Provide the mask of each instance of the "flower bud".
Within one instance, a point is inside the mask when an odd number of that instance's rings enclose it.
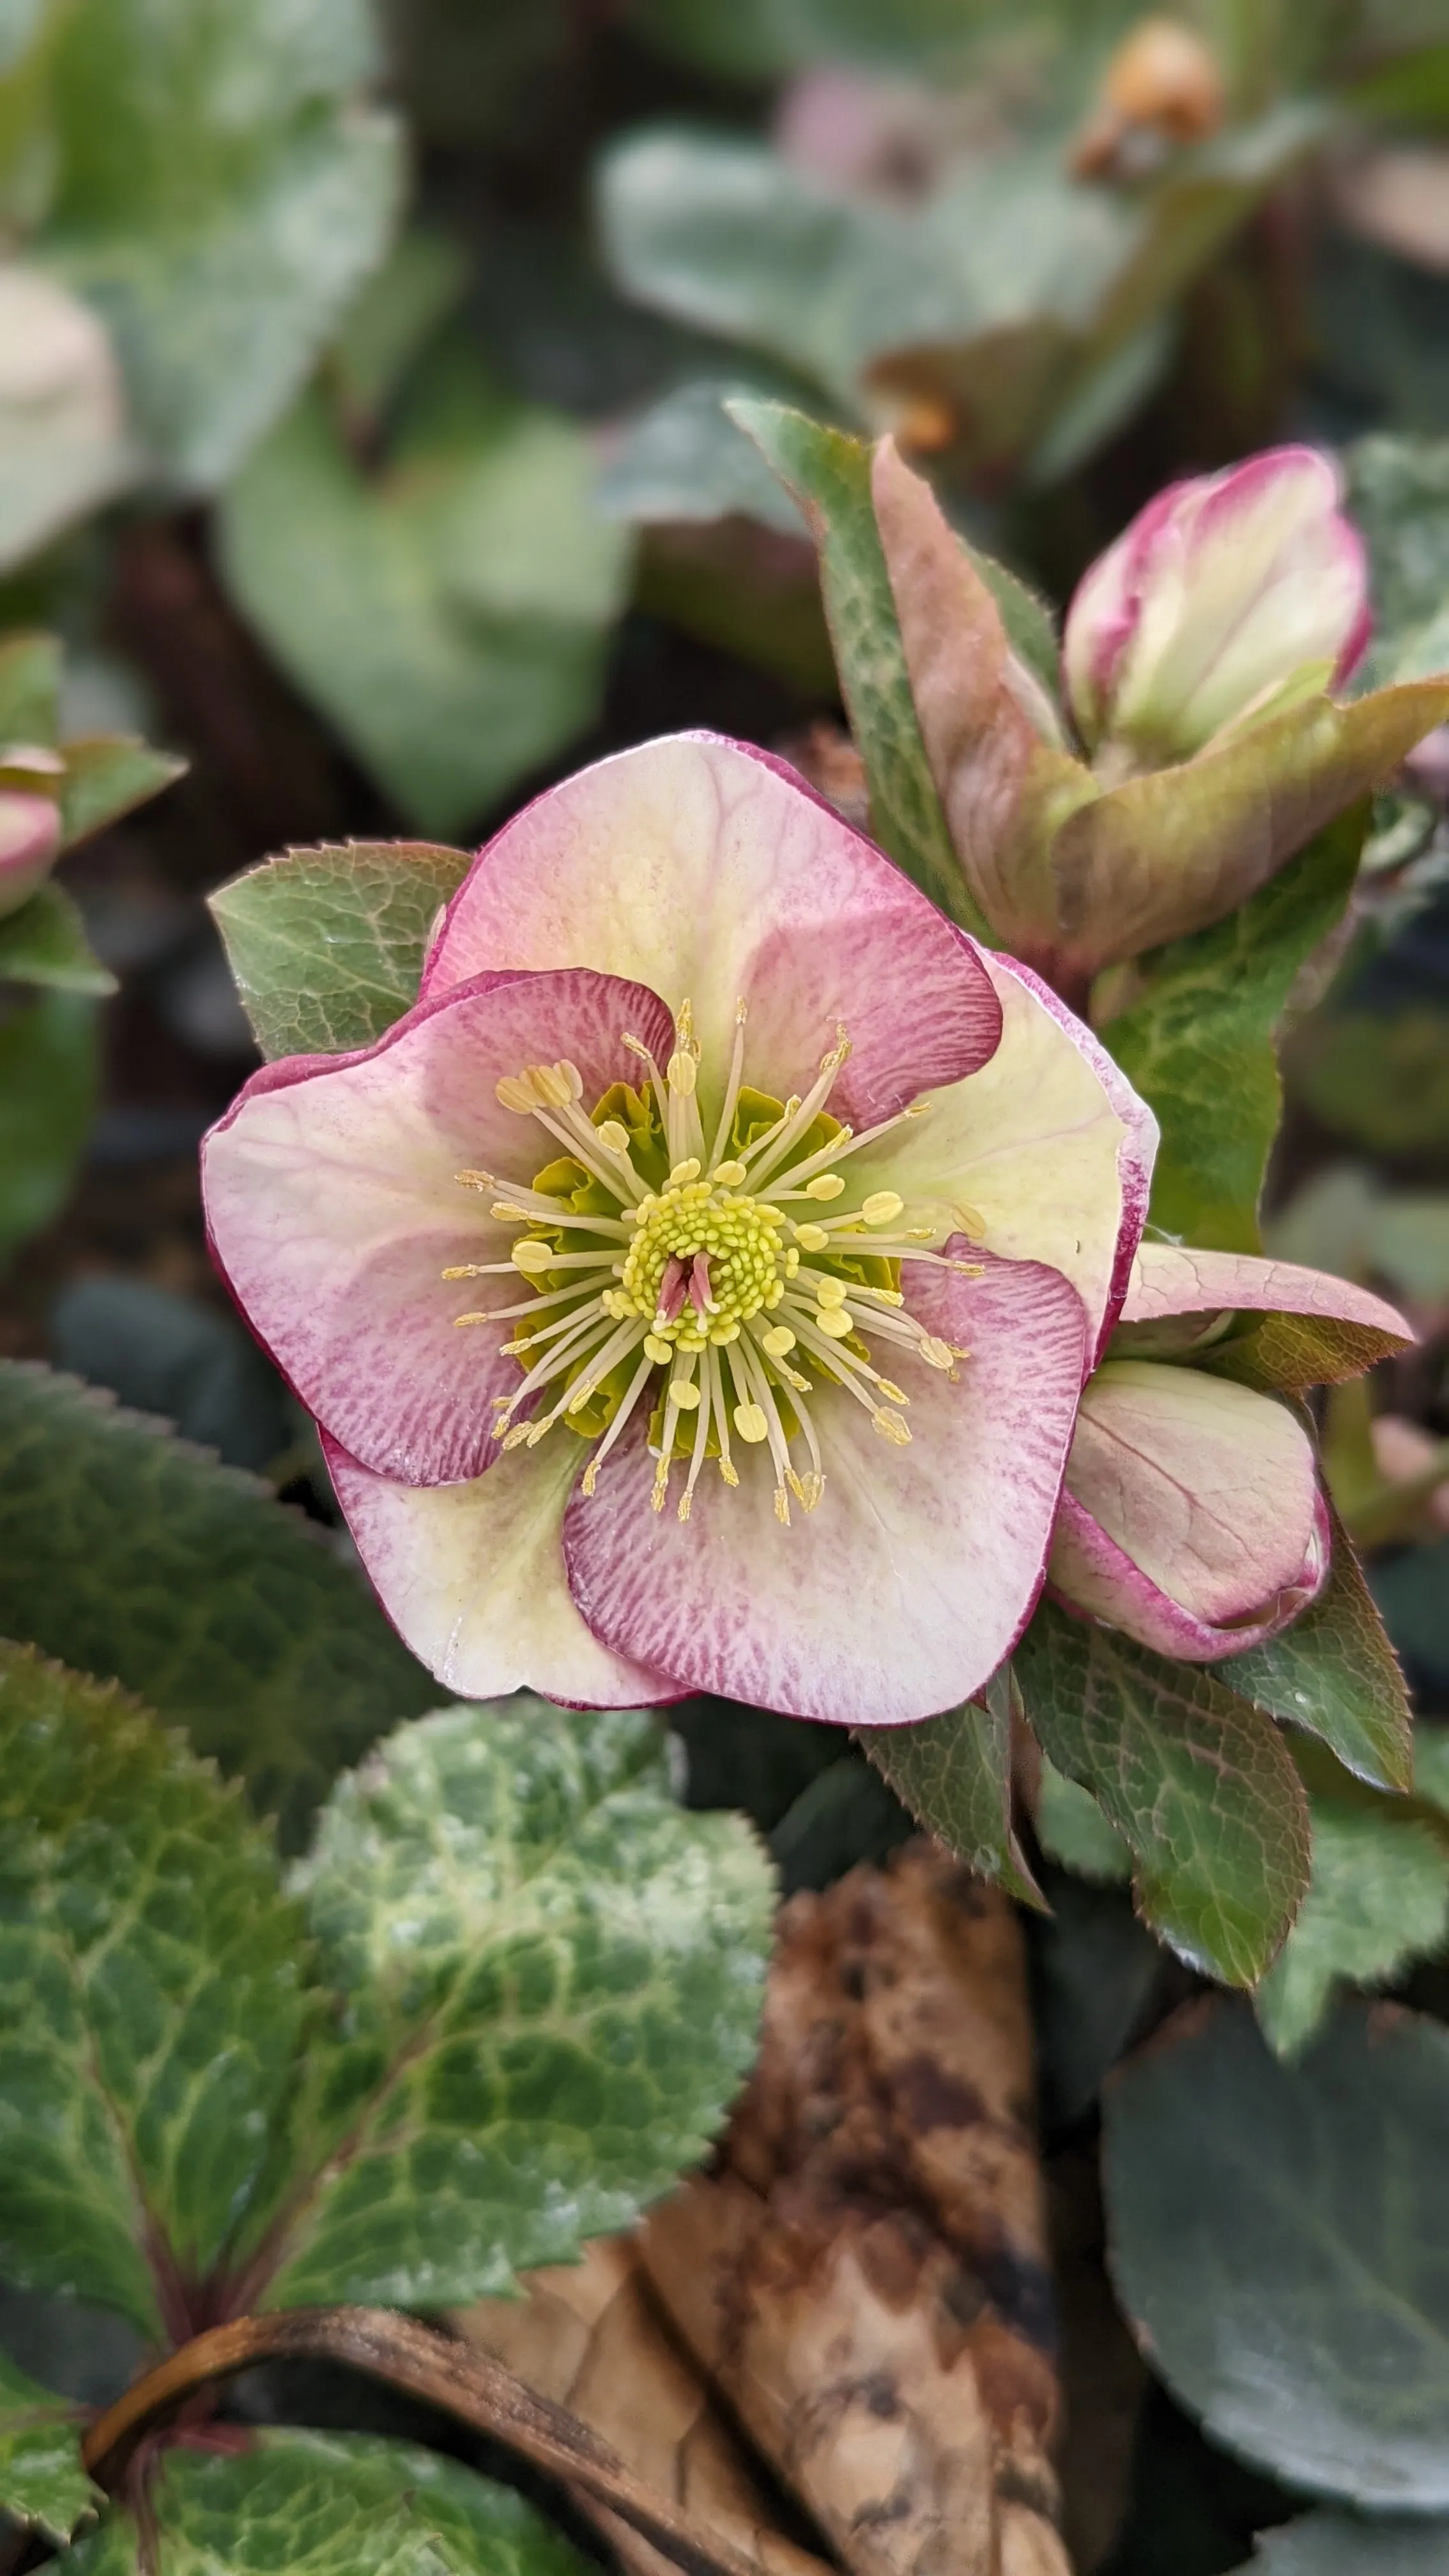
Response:
[[[1340,510],[1338,477],[1329,459],[1306,447],[1286,445],[1225,471],[1184,481],[1160,493],[1085,574],[1067,614],[1063,657],[1066,690],[1078,728],[1101,768],[1150,770],[1188,759],[1223,733],[1342,681],[1359,661],[1370,635],[1366,561],[1361,539]]]
[[[1049,1566],[1051,1584],[1070,1606],[1110,1623],[1150,1648],[1189,1661],[1214,1661],[1271,1637],[1308,1605],[1327,1578],[1330,1540],[1310,1442],[1291,1412],[1268,1396],[1185,1367],[1131,1360],[1106,1362],[1084,1390]]]
[[[15,791],[0,785],[0,920],[21,908],[45,878],[59,853],[61,830],[60,808],[50,796]]]

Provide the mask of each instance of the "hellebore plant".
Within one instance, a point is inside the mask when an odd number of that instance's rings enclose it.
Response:
[[[615,757],[545,793],[484,848],[434,936],[417,1004],[376,1045],[348,1056],[282,1060],[255,1076],[205,1143],[203,1186],[215,1255],[241,1307],[319,1423],[340,1502],[384,1604],[413,1649],[459,1694],[480,1698],[526,1683],[564,1701],[626,1705],[705,1689],[798,1715],[874,1726],[922,1719],[977,1693],[1008,1655],[1037,1601],[1082,1386],[1116,1320],[1145,1213],[1155,1125],[1091,1035],[1027,970],[978,948],[778,760],[709,736],[682,736]]]
[[[995,601],[926,485],[884,439],[873,452],[872,495],[923,743],[974,916],[1084,1009],[1096,974],[1233,912],[1328,822],[1382,781],[1449,712],[1449,679],[1408,682],[1341,704],[1334,695],[1359,659],[1370,632],[1362,547],[1340,511],[1333,467],[1302,447],[1273,451],[1229,472],[1175,486],[1155,500],[1085,576],[1067,616],[1063,670],[1067,704],[1089,758],[1076,756],[1044,688],[1011,651]]]

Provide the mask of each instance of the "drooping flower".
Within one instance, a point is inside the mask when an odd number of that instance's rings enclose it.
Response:
[[[1100,755],[1106,743],[1129,764],[1149,769],[1188,759],[1227,731],[1347,679],[1361,657],[1372,631],[1363,540],[1342,512],[1339,475],[1329,458],[1306,446],[1287,446],[1261,453],[1235,468],[1182,481],[1158,494],[1086,573],[1068,609],[1062,663],[1072,711],[1087,748]]]
[[[1010,1650],[1038,1594],[1079,1393],[1120,1301],[1145,1209],[1153,1121],[1086,1031],[1025,971],[977,949],[784,765],[745,747],[691,735],[619,755],[540,797],[481,853],[434,940],[418,1005],[364,1053],[276,1063],[255,1077],[206,1142],[203,1179],[214,1250],[239,1303],[321,1425],[340,1501],[382,1600],[409,1643],[453,1690],[480,1697],[526,1682],[557,1698],[607,1705],[709,1690],[801,1715],[868,1724],[917,1720],[976,1691]]]
[[[1347,1328],[1340,1349],[1320,1348],[1299,1377],[1357,1374],[1369,1358],[1413,1340],[1409,1326],[1383,1301],[1341,1280],[1285,1263],[1150,1244],[1140,1248],[1112,1353],[1085,1388],[1049,1564],[1052,1586],[1071,1606],[1121,1629],[1145,1645],[1187,1661],[1213,1661],[1264,1641],[1286,1627],[1316,1596],[1330,1572],[1331,1528],[1310,1440],[1296,1414],[1275,1395],[1191,1364],[1222,1349],[1236,1318],[1249,1313],[1313,1317]],[[1141,1355],[1175,1346],[1176,1357]]]

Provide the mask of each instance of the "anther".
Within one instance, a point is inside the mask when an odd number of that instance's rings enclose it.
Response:
[[[816,1224],[815,1223],[797,1224],[794,1229],[796,1241],[803,1250],[816,1253],[825,1251],[829,1246],[831,1239],[826,1229]]]
[[[515,1203],[504,1200],[497,1200],[490,1206],[489,1214],[493,1219],[505,1222],[529,1222],[529,1212]],[[450,1275],[462,1275],[457,1273]]]
[[[842,1340],[848,1337],[854,1329],[854,1318],[846,1308],[833,1307],[820,1309],[814,1317],[819,1330],[832,1340]]]
[[[672,1361],[676,1355],[672,1344],[656,1333],[651,1333],[644,1337],[643,1348],[646,1355],[658,1365],[666,1365]]]
[[[495,1095],[500,1105],[516,1114],[532,1115],[538,1105],[531,1081],[525,1075],[502,1077],[495,1085]]]
[[[796,1335],[789,1327],[782,1324],[771,1328],[761,1338],[761,1346],[772,1358],[781,1358],[795,1346]]]
[[[612,1152],[625,1156],[629,1154],[631,1141],[627,1131],[620,1121],[611,1119],[603,1122],[597,1131],[600,1141]]]
[[[845,1282],[837,1277],[826,1275],[819,1280],[816,1291],[818,1304],[823,1308],[841,1308],[846,1304],[847,1290]]]
[[[889,1407],[882,1407],[872,1414],[873,1428],[894,1445],[903,1446],[911,1442],[911,1432],[901,1416]]]
[[[737,1187],[746,1177],[746,1167],[744,1163],[737,1160],[722,1162],[716,1167],[712,1177],[716,1184],[726,1187]]]
[[[805,1185],[805,1195],[812,1200],[823,1201],[833,1200],[843,1194],[846,1184],[844,1177],[835,1173],[822,1173]]]
[[[680,1049],[672,1054],[667,1065],[666,1076],[670,1089],[683,1097],[692,1095],[696,1089],[697,1068],[694,1056]]]
[[[752,1444],[762,1443],[768,1436],[768,1423],[764,1410],[756,1403],[747,1400],[736,1405],[733,1410],[734,1425],[741,1438]]]
[[[669,1394],[675,1405],[682,1411],[692,1411],[698,1407],[700,1400],[700,1392],[698,1386],[687,1380],[676,1379],[670,1382]]]
[[[514,1266],[526,1276],[537,1276],[549,1269],[556,1257],[554,1249],[547,1244],[530,1237],[520,1239],[512,1248],[510,1257]]]
[[[862,1204],[861,1213],[868,1226],[879,1226],[893,1221],[904,1212],[904,1199],[894,1190],[882,1190],[868,1195]]]

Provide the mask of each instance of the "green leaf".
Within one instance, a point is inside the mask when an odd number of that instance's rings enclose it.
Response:
[[[0,2510],[39,2530],[57,2544],[66,2541],[83,2515],[102,2501],[81,2463],[79,2410],[67,2400],[38,2385],[0,2351]]]
[[[764,1852],[739,1817],[686,1815],[670,1799],[663,1726],[650,1713],[569,1714],[528,1697],[447,1711],[396,1734],[333,1792],[295,1884],[307,1899],[328,1974],[346,2000],[336,2052],[315,2053],[296,2155],[315,2172],[268,2238],[279,2272],[264,2296],[272,2306],[336,2299],[438,2307],[507,2291],[522,2267],[575,2259],[583,2237],[625,2227],[708,2146],[753,2055],[769,1940],[774,1886]]]
[[[60,644],[48,634],[14,636],[0,646],[0,744],[21,743],[53,748],[57,740],[62,660]]]
[[[0,391],[0,571],[9,573],[84,514],[109,501],[137,477],[139,458],[127,432],[120,373],[106,333],[97,317],[59,282],[9,256],[0,270],[0,344],[26,352],[24,367],[11,369]],[[7,101],[0,88],[0,171],[7,159]]]
[[[417,843],[353,844],[287,852],[234,879],[209,899],[240,994],[261,1050],[268,1060],[295,1053],[329,1053],[370,1045],[416,1001],[428,937],[437,913],[457,889],[471,863],[466,853]]]
[[[1256,1251],[1259,1240],[1257,1211],[1267,1159],[1281,1116],[1282,1094],[1274,1038],[1299,971],[1340,921],[1354,885],[1366,818],[1362,807],[1332,823],[1229,918],[1169,945],[1142,962],[1148,985],[1141,998],[1102,1030],[1104,1044],[1158,1117],[1163,1132],[1150,1202],[1153,1221],[1165,1232],[1213,1248]]]
[[[75,993],[51,992],[0,1015],[0,1262],[29,1236],[48,1225],[64,1205],[91,1126],[97,1090],[97,1037],[94,1004]]]
[[[1376,684],[1449,666],[1449,440],[1376,434],[1357,441],[1347,452],[1349,510],[1367,540],[1376,627],[1366,676]]]
[[[599,504],[607,513],[638,522],[676,523],[744,515],[789,536],[806,533],[801,511],[725,406],[728,398],[749,399],[758,393],[742,368],[732,377],[692,381],[676,387],[630,423],[597,486]]]
[[[1172,1662],[1111,1631],[1074,1619],[1048,1601],[1040,1609],[1013,1658],[1029,1722],[1051,1761],[1091,1794],[1134,1853],[1136,1901],[1147,1922],[1193,1966],[1230,1984],[1254,1985],[1281,1944],[1308,1880],[1309,1836],[1306,1803],[1296,1770],[1274,1726],[1205,1668]]]
[[[605,635],[628,580],[628,537],[593,510],[591,449],[583,431],[557,414],[492,399],[457,353],[442,352],[379,478],[365,481],[317,396],[307,397],[254,456],[226,493],[219,522],[225,576],[237,601],[299,687],[330,718],[370,772],[423,832],[444,834],[464,828],[595,719],[602,685]]]
[[[1265,1977],[1255,1999],[1259,2020],[1273,2048],[1283,2057],[1298,2054],[1320,2025],[1340,1979],[1363,1985],[1386,1983],[1411,1959],[1439,1948],[1449,1927],[1449,1844],[1428,1825],[1387,1800],[1359,1808],[1316,1797],[1311,1799],[1312,1873],[1308,1894],[1283,1949]]]
[[[1012,1710],[1010,1677],[1002,1671],[982,1697],[932,1720],[903,1726],[856,1731],[858,1741],[905,1806],[969,1868],[1035,1907],[1044,1903],[1013,1830],[1011,1818],[1011,1754]]]
[[[1046,1856],[1080,1877],[1099,1884],[1112,1885],[1129,1879],[1133,1863],[1129,1848],[1088,1790],[1066,1776],[1043,1754],[1035,1820],[1038,1838]]]
[[[317,352],[386,246],[400,196],[400,136],[394,119],[361,104],[358,90],[374,69],[372,21],[363,0],[324,0],[300,13],[285,0],[260,0],[242,16],[226,9],[157,11],[144,0],[78,0],[62,27],[51,82],[60,158],[54,204],[42,246],[47,260],[107,321],[120,354],[139,431],[169,476],[186,489],[213,491],[293,399]]]
[[[1217,2441],[1295,2487],[1399,2512],[1449,2509],[1449,2270],[1445,2263],[1444,2176],[1449,2153],[1449,2029],[1396,2008],[1343,2005],[1302,2063],[1285,2067],[1270,2054],[1245,2004],[1189,2006],[1106,2089],[1104,2168],[1111,2266],[1119,2297],[1156,2370]]]
[[[63,829],[62,847],[67,849],[155,796],[187,771],[188,762],[129,736],[98,736],[67,741],[63,747],[65,773],[60,795]]]
[[[20,909],[0,919],[0,979],[102,998],[118,990],[115,978],[91,951],[78,907],[62,889],[47,879]]]
[[[1412,1754],[1409,1704],[1402,1673],[1351,1543],[1335,1523],[1331,1577],[1317,1600],[1275,1639],[1231,1657],[1214,1668],[1222,1683],[1273,1717],[1320,1737],[1349,1771],[1385,1790],[1404,1790],[1410,1786]]]
[[[74,2294],[119,2309],[150,2335],[163,2323],[167,2259],[185,2280],[204,2278],[220,2256],[266,2158],[269,2128],[289,2084],[307,2005],[297,1970],[303,1922],[277,1890],[275,1849],[231,1790],[130,1700],[16,1647],[0,1645],[0,2269],[17,2287]]]
[[[248,1784],[261,1811],[278,1809],[292,1839],[342,1761],[356,1760],[386,1725],[434,1704],[435,1686],[394,1635],[362,1585],[313,1524],[276,1503],[265,1487],[168,1437],[162,1426],[117,1411],[108,1398],[37,1367],[0,1364],[0,1632],[34,1639],[43,1650],[127,1686]]]
[[[227,2455],[168,2449],[148,2498],[156,2525],[155,2546],[142,2551],[134,2522],[119,2514],[71,2556],[77,2576],[135,2576],[142,2566],[161,2576],[329,2576],[586,2576],[585,2563],[569,2542],[518,2494],[431,2450],[357,2435],[266,2428],[253,2433],[244,2452]]]
[[[468,291],[469,263],[460,246],[446,235],[416,227],[404,233],[349,310],[329,352],[327,364],[350,415],[371,425],[385,410],[431,337]]]
[[[1325,2509],[1260,2536],[1251,2565],[1237,2571],[1237,2576],[1441,2576],[1449,2561],[1449,2521],[1419,2517],[1366,2518]]]
[[[776,404],[736,399],[728,405],[731,417],[751,436],[805,512],[820,556],[821,586],[844,698],[869,785],[873,828],[890,855],[942,910],[971,930],[984,930],[955,855],[924,751],[870,493],[870,451],[862,441]]]

